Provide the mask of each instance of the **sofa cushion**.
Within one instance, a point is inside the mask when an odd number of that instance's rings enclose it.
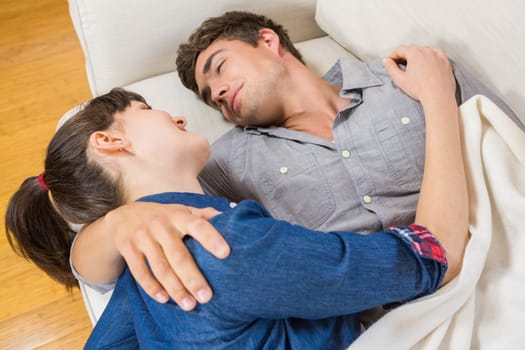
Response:
[[[496,4],[490,0],[470,1],[443,0],[439,1],[414,1],[410,0],[388,1],[317,0],[316,20],[320,27],[337,42],[363,60],[386,56],[399,44],[415,44],[426,45],[445,49],[450,57],[462,63],[479,76],[480,80],[490,87],[511,106],[521,119],[525,122],[525,90],[521,85],[525,77],[525,22],[522,17],[525,12],[525,1],[502,0]]]
[[[174,67],[177,48],[204,19],[219,15],[228,10],[248,10],[268,15],[288,28],[293,41],[301,41],[325,35],[314,22],[315,0],[290,0],[254,1],[232,0],[210,1],[206,0],[174,1],[82,0],[69,0],[71,17],[85,55],[89,85],[94,96],[105,93],[115,86],[121,86],[172,71]]]

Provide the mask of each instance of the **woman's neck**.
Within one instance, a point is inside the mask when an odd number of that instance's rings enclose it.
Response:
[[[150,166],[147,170],[143,169],[133,172],[126,172],[131,175],[125,176],[122,180],[126,189],[126,201],[131,202],[147,195],[166,192],[186,192],[204,194],[203,190],[196,176],[193,172],[189,171],[182,173],[175,170],[168,171],[167,169],[154,169]]]

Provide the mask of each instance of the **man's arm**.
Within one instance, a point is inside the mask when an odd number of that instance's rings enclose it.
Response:
[[[450,269],[445,277],[445,282],[455,276],[460,270],[468,236],[468,197],[462,150],[461,134],[458,109],[455,98],[455,82],[450,64],[444,52],[440,50],[413,46],[399,46],[385,61],[385,68],[397,85],[411,97],[421,102],[425,115],[426,133],[424,174],[416,214],[416,222],[425,226],[432,232],[438,236],[446,251]],[[400,70],[397,65],[399,61],[407,62],[405,71]]]
[[[86,227],[79,233],[72,250],[72,262],[75,269],[84,279],[93,283],[105,283],[117,280],[126,262],[136,280],[151,297],[160,302],[166,302],[169,296],[186,311],[194,308],[196,301],[207,302],[212,297],[212,291],[181,239],[186,235],[190,235],[198,241],[210,252],[220,259],[229,255],[229,247],[220,234],[206,220],[219,213],[213,209],[199,209],[177,205],[136,202],[117,208],[102,218]]]
[[[242,193],[245,185],[239,185],[234,179],[239,178],[239,173],[235,170],[233,159],[237,158],[239,153],[245,154],[246,145],[239,145],[236,141],[238,133],[243,133],[239,127],[234,127],[229,131],[214,142],[212,146],[211,154],[205,166],[200,173],[198,179],[205,193],[207,194],[226,198],[233,202],[239,202],[244,199],[248,198]]]

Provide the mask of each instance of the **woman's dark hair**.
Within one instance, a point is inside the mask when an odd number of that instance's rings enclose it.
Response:
[[[123,203],[123,195],[117,180],[108,175],[102,167],[88,158],[87,147],[91,133],[106,130],[114,123],[114,114],[125,110],[134,101],[146,102],[142,96],[122,89],[114,89],[108,93],[95,98],[86,104],[83,109],[66,122],[54,135],[48,146],[42,179],[49,190],[44,189],[36,176],[27,178],[9,201],[5,218],[7,239],[15,252],[33,262],[55,280],[63,284],[69,289],[78,284],[69,265],[70,249],[75,233],[68,223],[89,224]]]
[[[286,29],[269,18],[265,16],[243,11],[229,11],[220,16],[207,19],[191,34],[186,43],[182,43],[178,49],[176,61],[176,66],[179,77],[184,86],[199,95],[198,88],[195,78],[195,64],[199,54],[206,49],[215,41],[220,39],[233,40],[240,40],[257,48],[259,37],[259,31],[264,28],[272,29],[279,36],[280,44],[288,51],[299,60],[304,63],[301,54],[293,44]]]

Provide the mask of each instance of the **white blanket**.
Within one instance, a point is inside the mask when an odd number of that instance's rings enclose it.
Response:
[[[525,314],[525,135],[494,103],[484,96],[474,96],[460,107],[463,130],[464,151],[470,198],[470,226],[471,238],[468,244],[461,273],[451,282],[432,295],[411,302],[391,311],[375,323],[356,340],[350,349],[507,349],[525,349],[525,327],[523,323]]]

